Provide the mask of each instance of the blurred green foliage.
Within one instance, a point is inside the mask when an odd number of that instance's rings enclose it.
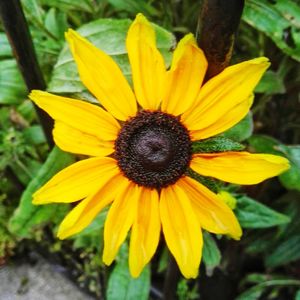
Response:
[[[252,111],[238,124],[224,134],[194,146],[194,152],[242,150],[244,146],[252,152],[277,154],[289,158],[292,168],[276,179],[272,179],[254,187],[242,188],[233,185],[225,186],[213,183],[216,189],[225,189],[233,194],[237,199],[236,215],[244,229],[244,235],[236,254],[228,237],[215,237],[204,232],[203,266],[205,266],[199,279],[194,281],[180,280],[176,289],[179,299],[200,299],[204,292],[206,278],[216,276],[216,269],[234,280],[234,297],[239,300],[274,299],[300,299],[300,282],[296,279],[300,272],[300,117],[300,0],[247,0],[236,40],[233,63],[263,55],[270,58],[272,65],[256,89],[256,97]],[[32,206],[31,201],[33,192],[59,170],[74,162],[76,158],[55,148],[49,153],[42,130],[36,118],[32,104],[27,98],[27,93],[2,26],[0,28],[0,264],[17,252],[20,245],[39,244],[49,254],[60,255],[62,261],[76,271],[77,283],[99,297],[105,295],[108,300],[121,299],[147,299],[151,287],[151,299],[160,299],[159,282],[164,278],[169,257],[168,251],[161,245],[151,267],[147,267],[140,277],[134,280],[129,276],[127,261],[127,244],[123,246],[115,265],[111,269],[104,268],[101,262],[101,254],[103,246],[103,228],[106,212],[102,212],[88,228],[68,241],[62,242],[54,238],[59,223],[68,210],[68,205]],[[93,98],[80,83],[74,62],[64,41],[64,32],[70,27],[75,29],[113,57],[130,81],[130,72],[124,42],[130,20],[139,12],[145,14],[156,26],[159,47],[169,65],[175,39],[195,30],[201,1],[183,0],[158,1],[150,0],[84,0],[80,1],[64,0],[21,0],[28,21],[41,68],[48,84],[48,91],[67,94],[93,102]],[[234,264],[238,279],[230,273]],[[209,184],[209,179],[198,178],[205,184]],[[248,261],[256,263],[249,267]]]

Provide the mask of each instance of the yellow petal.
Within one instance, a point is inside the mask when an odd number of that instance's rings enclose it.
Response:
[[[137,109],[135,97],[128,83],[117,65],[112,58],[93,45],[86,39],[82,37],[76,32],[70,29],[66,34],[66,38],[69,44],[73,57],[76,62],[81,80],[90,91],[111,114],[118,119],[123,121],[136,114]]]
[[[235,216],[232,211],[224,202],[219,199],[217,195],[201,184],[195,180],[188,177],[184,177],[176,183],[183,189],[190,200],[194,211],[201,226],[201,227],[210,232],[218,234],[228,234],[235,239],[240,239],[242,232],[241,228]]]
[[[182,120],[189,130],[201,130],[216,123],[223,115],[229,114],[231,119],[231,110],[233,109],[250,97],[255,87],[270,64],[267,58],[261,57],[230,66],[222,72],[208,81],[201,89],[197,100],[194,106],[182,115]],[[234,123],[232,126],[243,118],[247,112],[242,111],[240,116],[234,115]]]
[[[156,47],[156,43],[155,32],[148,20],[141,14],[138,14],[129,29],[126,41],[126,45],[130,62],[134,88],[137,100],[144,109],[149,109],[154,110],[158,108],[162,99],[163,87],[164,87],[166,71],[162,55],[159,52]]]
[[[82,101],[59,96],[54,95],[43,91],[33,90],[29,96],[30,99],[41,108],[47,112],[54,120],[62,122],[78,130],[96,137],[102,140],[111,141],[115,140],[118,134],[120,127],[119,123],[108,113],[101,108],[95,105]]]
[[[237,204],[237,199],[230,193],[224,190],[220,190],[217,195],[219,199],[223,201],[227,206],[233,210],[236,208]]]
[[[237,123],[243,118],[244,118],[249,111],[254,99],[254,95],[252,93],[250,96],[233,108],[228,112],[220,116],[218,120],[207,127],[199,130],[190,130],[190,136],[193,141],[204,139],[211,137],[223,132],[232,127]]]
[[[119,190],[119,186],[122,186],[122,182],[125,180],[123,175],[121,173],[111,178],[112,177],[107,178],[107,182],[95,193],[92,194],[88,197],[83,200],[74,208],[69,212],[60,225],[57,236],[61,239],[64,239],[77,233],[78,233],[87,227],[101,211],[104,208],[114,200],[116,194]]]
[[[85,133],[60,121],[56,121],[53,133],[55,144],[61,149],[68,152],[92,156],[106,156],[114,152],[114,141],[105,141],[101,140],[95,136]]]
[[[142,192],[142,188],[130,181],[126,180],[122,187],[119,187],[120,189],[118,194],[110,209],[105,223],[104,232],[104,240],[103,261],[106,265],[110,265],[114,259],[117,253],[119,248],[124,241],[131,226],[136,218],[138,205],[138,201]]]
[[[58,173],[36,192],[33,194],[33,204],[44,204],[54,202],[66,203],[73,202],[84,198],[90,195],[107,182],[107,180],[119,173],[119,170],[115,160],[107,157],[99,157],[95,158],[91,158],[80,161],[64,169]]]
[[[176,184],[162,189],[160,201],[160,211],[162,227],[166,242],[170,251],[173,255],[177,263],[182,274],[187,278],[197,278],[202,252],[203,241],[200,226],[193,211],[190,201],[186,194],[180,187]]]
[[[198,48],[195,40],[192,34],[188,34],[179,42],[174,52],[171,68],[167,73],[165,89],[161,107],[163,111],[177,116],[178,115],[184,112],[193,105],[200,90],[201,85],[207,69],[207,62],[202,50]]]
[[[289,161],[281,156],[266,154],[253,154],[245,152],[223,152],[225,153],[203,154],[194,154],[190,167],[201,175],[214,177],[224,181],[239,184],[256,184],[268,178],[276,176],[289,168]]]
[[[150,261],[156,250],[159,241],[160,233],[159,201],[159,197],[157,191],[143,188],[141,196],[138,202],[138,208],[137,215],[134,221],[132,226],[130,242],[129,261],[130,272],[133,277],[138,277],[146,264]]]

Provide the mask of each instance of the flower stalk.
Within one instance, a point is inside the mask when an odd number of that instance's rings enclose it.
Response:
[[[215,76],[225,69],[229,65],[232,54],[235,34],[238,28],[244,5],[244,0],[203,0],[198,20],[196,32],[196,37],[198,45],[204,52],[208,62],[208,66],[205,79],[207,80]],[[175,299],[177,283],[180,277],[180,272],[173,258],[169,262],[164,285],[164,300]]]
[[[28,91],[35,89],[45,90],[46,86],[41,70],[39,66],[34,47],[27,23],[19,0],[0,0],[0,16],[2,21],[11,46]],[[52,136],[53,120],[42,110],[35,105],[35,109],[46,137],[49,147],[52,147],[54,144]]]

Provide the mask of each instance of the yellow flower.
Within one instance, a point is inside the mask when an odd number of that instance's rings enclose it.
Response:
[[[81,80],[89,90],[100,102],[101,106],[40,91],[32,91],[30,98],[56,121],[53,133],[56,144],[65,151],[92,156],[76,163],[61,171],[34,194],[33,204],[44,204],[52,202],[69,203],[82,200],[65,218],[59,228],[58,237],[63,239],[82,231],[103,208],[111,204],[105,223],[103,261],[110,266],[130,230],[129,266],[132,276],[137,277],[156,251],[162,229],[168,247],[175,258],[182,273],[187,278],[197,277],[202,251],[202,239],[201,228],[216,234],[227,234],[239,240],[242,232],[239,224],[231,209],[210,190],[186,174],[189,167],[203,176],[210,176],[236,184],[255,184],[265,179],[279,174],[288,168],[288,161],[281,157],[265,154],[252,154],[245,152],[232,152],[204,154],[191,154],[192,141],[208,138],[223,132],[241,120],[248,112],[253,100],[252,91],[269,65],[268,59],[262,57],[228,67],[221,73],[202,85],[207,67],[207,62],[203,53],[198,47],[193,36],[189,34],[179,42],[174,52],[171,68],[167,70],[162,56],[156,47],[155,32],[145,17],[139,13],[128,31],[126,43],[132,74],[134,93],[118,66],[111,58],[73,30],[67,32],[66,37],[77,66]]]

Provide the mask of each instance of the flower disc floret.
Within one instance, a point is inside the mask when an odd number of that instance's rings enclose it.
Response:
[[[159,111],[141,111],[134,117],[125,122],[115,142],[115,154],[119,167],[125,176],[139,185],[147,187],[160,189],[167,186],[175,183],[186,171],[191,159],[191,142],[188,131],[181,123],[178,118],[166,113]]]

